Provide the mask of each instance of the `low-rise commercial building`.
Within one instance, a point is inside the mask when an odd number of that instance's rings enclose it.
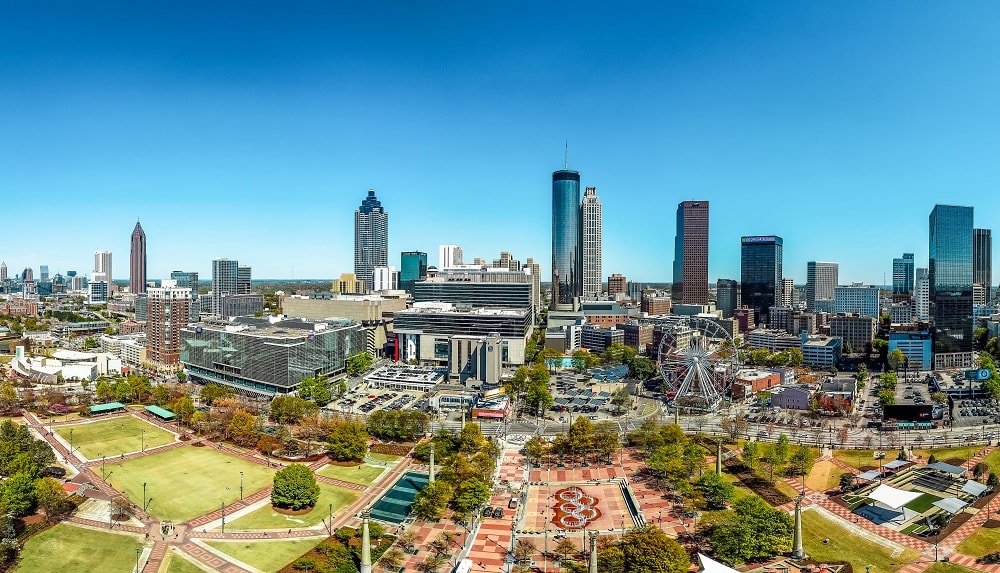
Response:
[[[803,356],[803,364],[815,368],[827,368],[835,366],[839,361],[842,355],[842,351],[843,343],[841,339],[836,337],[824,337],[818,336],[809,338],[800,346]]]
[[[737,374],[732,387],[732,397],[734,401],[741,400],[745,400],[753,396],[758,392],[777,386],[781,383],[781,375],[775,372],[759,370],[740,370]]]
[[[831,336],[838,337],[843,340],[845,346],[849,346],[852,352],[864,352],[874,339],[877,328],[877,322],[875,318],[864,314],[852,313],[848,314],[840,314],[830,317],[828,322]]]
[[[906,367],[913,370],[931,370],[933,356],[932,351],[931,336],[927,331],[921,332],[894,332],[889,334],[888,349],[889,354],[898,348],[906,359]]]
[[[364,378],[371,388],[401,391],[429,392],[447,379],[447,370],[442,368],[432,368],[408,365],[398,363],[382,366]]]
[[[486,337],[496,333],[500,339],[501,363],[505,366],[523,364],[526,344],[530,334],[533,322],[530,309],[473,308],[445,303],[415,303],[413,308],[395,313],[394,328],[397,346],[396,359],[408,362],[416,359],[420,364],[445,365],[450,360],[451,349],[450,336]]]

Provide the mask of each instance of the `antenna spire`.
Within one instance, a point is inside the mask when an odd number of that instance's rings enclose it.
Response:
[[[564,169],[568,170],[568,139],[565,143],[565,148],[564,165]]]

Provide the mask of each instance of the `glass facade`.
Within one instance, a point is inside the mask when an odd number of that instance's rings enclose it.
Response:
[[[971,352],[973,348],[972,290],[973,278],[973,207],[936,205],[929,216],[929,282],[930,314],[934,329],[933,350],[935,354],[944,353]]]
[[[217,383],[260,394],[286,393],[294,390],[303,378],[321,375],[337,374],[346,370],[346,358],[366,349],[360,325],[352,321],[326,322],[328,326],[325,330],[315,330],[316,323],[288,319],[273,325],[262,319],[241,319],[237,322],[216,324],[202,323],[186,326],[181,332],[181,359],[189,375],[199,383]],[[232,325],[241,325],[245,330],[238,330]]]
[[[553,292],[552,303],[554,308],[560,310],[573,310],[576,298],[582,296],[583,285],[582,268],[582,236],[580,220],[580,172],[566,170],[553,172],[552,195],[552,284]]]
[[[992,298],[992,249],[992,237],[990,229],[974,229],[973,246],[973,283],[983,285],[987,293],[986,300]]]
[[[904,253],[902,258],[893,258],[893,294],[906,294],[911,293],[914,289],[914,276],[915,268],[914,255],[911,253]]]
[[[374,268],[388,266],[388,214],[384,209],[375,194],[374,190],[370,189],[366,197],[355,212],[355,244],[354,265],[355,275],[369,289],[373,288],[374,278]]]
[[[411,251],[409,252],[401,252],[400,277],[399,275],[400,288],[408,292],[412,292],[413,285],[416,281],[425,279],[427,275],[427,252]]]
[[[758,324],[769,322],[769,307],[778,305],[782,283],[783,239],[778,236],[743,236],[741,240],[741,296],[743,305],[754,309]]]

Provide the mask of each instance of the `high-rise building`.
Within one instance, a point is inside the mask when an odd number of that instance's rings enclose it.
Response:
[[[130,263],[130,276],[129,289],[131,293],[136,294],[146,292],[147,267],[146,252],[146,236],[138,220],[131,236]]]
[[[563,169],[552,173],[552,290],[553,294],[551,304],[554,310],[575,310],[583,290],[581,233],[580,218],[580,172]]]
[[[829,312],[833,310],[834,291],[839,279],[839,264],[835,262],[828,262],[808,261],[807,266],[807,277],[805,289],[806,299],[806,309],[810,311],[820,311]]]
[[[919,319],[926,321],[930,319],[929,308],[929,298],[930,294],[929,277],[929,272],[927,268],[918,268],[916,271],[916,276],[913,299],[914,299],[914,312]]]
[[[180,288],[188,288],[192,290],[192,293],[196,293],[199,287],[199,272],[172,271],[170,274],[170,279],[176,281],[176,286]]]
[[[399,286],[399,273],[394,266],[389,266],[385,267],[375,267],[373,275],[373,289],[377,292],[387,290],[398,290]]]
[[[438,270],[444,270],[458,268],[463,265],[463,255],[461,247],[456,245],[439,245]]]
[[[102,250],[95,252],[95,257],[94,274],[91,278],[92,281],[104,281],[110,284],[113,280],[112,269],[112,255],[111,251]]]
[[[147,339],[147,357],[151,362],[167,365],[177,365],[180,361],[180,332],[189,322],[190,317],[191,289],[168,286],[164,287],[149,288],[146,293],[148,312],[146,327]]]
[[[608,285],[607,293],[610,298],[614,299],[616,295],[626,293],[627,285],[627,281],[626,276],[616,273],[608,277],[607,281]]]
[[[780,296],[783,258],[783,239],[779,236],[770,235],[768,236],[745,236],[741,238],[741,296],[743,305],[753,309],[757,324],[764,324],[768,322],[769,307],[777,305]]]
[[[879,288],[874,286],[868,286],[860,284],[854,284],[849,286],[838,286],[835,290],[835,300],[834,311],[838,313],[855,313],[869,316],[877,320],[880,315],[879,298]]]
[[[50,277],[49,272],[49,267],[46,265],[40,265],[39,270],[40,268],[40,281],[44,282],[49,281]]]
[[[787,308],[792,309],[795,296],[795,289],[794,280],[790,278],[782,278],[780,295],[778,301],[779,305]]]
[[[908,294],[912,292],[914,288],[914,272],[915,266],[913,253],[904,253],[902,258],[894,258],[892,270],[893,282],[893,294]]]
[[[522,268],[531,274],[532,278],[532,299],[535,312],[537,314],[541,307],[541,302],[540,281],[541,275],[540,264],[536,263],[533,258],[528,257]]]
[[[983,285],[985,293],[991,293],[992,289],[992,237],[990,229],[973,229],[973,283]],[[990,298],[989,294],[985,298]]]
[[[502,251],[500,254],[500,258],[493,260],[491,267],[496,268],[503,269],[516,272],[521,270],[521,264],[516,258],[515,260],[510,252]]]
[[[237,268],[237,290],[236,294],[251,294],[252,272],[252,267],[240,265]]]
[[[34,282],[34,277],[33,270],[31,267],[27,267],[22,271],[21,278],[23,282]]]
[[[678,204],[676,215],[676,229],[671,298],[675,304],[704,304],[708,302],[708,250],[709,228],[709,201],[685,201]]]
[[[602,290],[603,275],[602,262],[602,205],[600,199],[596,193],[596,187],[586,187],[581,205],[581,215],[583,287],[583,300],[596,300],[600,298]]]
[[[929,216],[929,287],[930,313],[933,329],[932,349],[935,355],[935,366],[963,366],[970,362],[973,348],[972,290],[973,278],[973,208],[964,206],[936,205]]]
[[[424,280],[427,276],[427,253],[418,251],[401,252],[400,277],[400,288],[408,292],[412,292],[412,288],[414,283],[419,280]]]
[[[732,318],[735,310],[741,306],[740,299],[739,284],[736,280],[719,278],[717,281],[717,310],[721,311],[723,318]]]
[[[355,247],[354,268],[359,280],[363,281],[368,289],[373,288],[373,276],[375,266],[388,266],[388,213],[384,210],[373,189],[369,189],[367,196],[355,212]]]
[[[236,260],[221,258],[213,260],[212,265],[212,314],[219,314],[222,308],[221,301],[223,296],[239,294],[238,285],[239,281],[238,276],[239,262]]]
[[[7,266],[5,262],[1,262],[3,263],[0,263],[0,281],[6,281],[8,278],[8,270]]]

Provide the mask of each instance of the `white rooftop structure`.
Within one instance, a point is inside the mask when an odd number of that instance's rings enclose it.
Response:
[[[698,556],[701,567],[701,573],[739,573],[737,570],[718,562],[703,554],[699,553]]]
[[[922,493],[905,491],[883,484],[881,484],[866,497],[889,508],[894,509],[898,509],[918,498],[922,495]]]
[[[883,465],[883,467],[887,469],[896,469],[904,466],[911,463],[905,460],[899,460],[897,459]]]
[[[983,493],[989,489],[986,485],[978,482],[974,480],[969,480],[962,486],[962,491],[964,492],[978,497]]]
[[[962,510],[968,503],[956,497],[949,497],[933,502],[933,505],[940,508],[949,513],[955,514]]]

